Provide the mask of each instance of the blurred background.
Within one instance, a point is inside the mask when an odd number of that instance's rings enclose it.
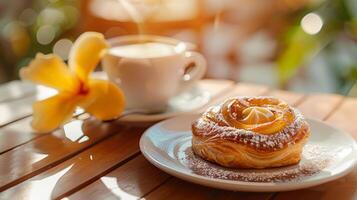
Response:
[[[357,0],[191,0],[25,0],[0,0],[0,83],[18,79],[18,70],[29,62],[37,52],[47,53],[54,52],[66,60],[70,48],[75,38],[84,31],[101,31],[107,38],[124,35],[141,33],[165,35],[197,44],[200,52],[204,54],[208,61],[207,78],[224,78],[238,81],[264,84],[271,87],[306,92],[327,92],[353,96],[357,96]]]

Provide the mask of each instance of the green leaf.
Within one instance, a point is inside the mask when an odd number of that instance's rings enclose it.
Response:
[[[316,35],[310,35],[306,33],[299,27],[292,34],[289,39],[290,40],[285,50],[279,57],[277,61],[279,82],[281,85],[285,84],[288,80],[294,76],[303,63],[310,59],[314,55],[321,49],[321,45],[320,38]]]

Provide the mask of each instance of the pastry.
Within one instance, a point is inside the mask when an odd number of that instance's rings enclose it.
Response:
[[[204,159],[226,167],[237,168],[257,168],[257,169],[290,165],[300,162],[302,150],[310,134],[310,128],[300,112],[283,101],[273,97],[238,97],[227,100],[220,105],[209,108],[203,115],[192,124],[192,131],[193,135],[192,142],[192,148],[194,153]]]

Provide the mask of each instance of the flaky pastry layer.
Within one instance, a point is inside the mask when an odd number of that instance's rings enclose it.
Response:
[[[284,166],[298,163],[301,158],[302,150],[310,134],[310,130],[309,126],[299,111],[290,107],[288,109],[292,116],[290,120],[285,122],[285,126],[274,133],[264,134],[231,126],[225,121],[221,111],[222,105],[211,108],[192,124],[192,134],[193,132],[192,147],[194,153],[206,160],[217,163],[225,167],[238,168],[263,168]],[[262,102],[263,97],[259,97]]]

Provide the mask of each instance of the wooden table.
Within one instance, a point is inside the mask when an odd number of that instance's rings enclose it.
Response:
[[[161,171],[146,161],[140,152],[138,144],[141,135],[148,126],[136,127],[118,123],[102,123],[92,118],[83,120],[83,115],[75,118],[63,128],[48,134],[41,135],[33,133],[29,125],[31,118],[31,103],[43,94],[33,86],[16,81],[0,86],[0,199],[101,199],[135,199],[139,198],[152,199],[305,199],[357,199],[357,167],[353,172],[342,178],[319,186],[296,191],[273,193],[256,193],[234,192],[215,189],[193,184],[173,177]],[[313,94],[307,95],[270,89],[264,86],[220,80],[205,80],[200,82],[200,86],[213,94],[210,104],[194,111],[199,113],[209,106],[229,97],[239,95],[271,95],[279,97],[300,109],[306,116],[323,120],[348,132],[357,140],[357,99],[348,98],[332,94]]]

